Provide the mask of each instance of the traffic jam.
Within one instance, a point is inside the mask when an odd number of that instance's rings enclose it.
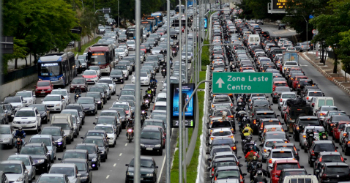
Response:
[[[33,89],[19,91],[13,96],[6,97],[0,104],[1,121],[0,128],[0,143],[2,147],[2,161],[0,161],[0,176],[5,182],[69,183],[105,181],[114,179],[120,182],[133,182],[134,172],[134,123],[141,123],[140,145],[141,151],[141,180],[148,182],[159,182],[160,170],[164,158],[163,151],[166,145],[166,131],[166,107],[166,75],[170,74],[170,83],[184,82],[185,74],[188,64],[184,61],[192,62],[194,34],[189,33],[184,45],[188,43],[188,58],[180,57],[187,54],[185,49],[179,50],[178,41],[179,29],[171,28],[171,33],[177,39],[171,39],[171,50],[166,50],[167,27],[178,17],[172,9],[171,22],[167,22],[163,13],[159,12],[153,13],[143,20],[141,31],[140,59],[135,57],[135,26],[131,26],[126,29],[118,28],[108,25],[99,25],[98,32],[102,38],[75,59],[72,52],[47,54],[38,59],[38,80]],[[140,69],[141,95],[136,96],[135,77],[135,62],[139,62],[143,65]],[[135,121],[134,112],[136,107],[141,107],[141,121]],[[108,172],[113,168],[121,168],[123,170],[103,177],[104,173]],[[166,57],[166,51],[171,51],[172,55],[168,63]],[[142,100],[141,106],[135,106],[137,96]],[[166,64],[171,64],[171,74],[166,72]],[[183,77],[183,81],[179,81],[180,73]]]
[[[278,183],[303,182],[350,182],[349,166],[346,162],[346,157],[350,152],[350,118],[346,113],[337,107],[332,96],[326,96],[314,81],[305,74],[299,62],[299,55],[292,42],[287,38],[271,38],[269,32],[264,31],[255,20],[243,20],[238,18],[239,9],[233,9],[227,8],[213,13],[211,23],[212,29],[211,34],[210,61],[211,76],[216,72],[237,72],[247,73],[270,72],[273,76],[273,84],[272,93],[235,93],[231,94],[211,93],[209,119],[206,127],[208,132],[206,136],[208,181],[212,183],[227,182],[252,182],[256,183],[265,182]]]

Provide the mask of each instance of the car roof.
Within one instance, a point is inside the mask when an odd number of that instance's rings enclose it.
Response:
[[[65,167],[69,168],[74,167],[75,169],[76,165],[72,163],[54,163],[56,164],[52,164],[51,167],[51,168],[56,167]]]
[[[83,163],[88,161],[86,159],[74,158],[68,158],[63,160],[62,159],[62,163],[71,162],[82,162]]]
[[[34,135],[30,138],[52,138],[52,135],[46,135],[36,134],[38,135]]]
[[[215,128],[214,127],[213,132],[220,131],[230,131],[231,133],[231,129],[228,127],[225,128],[225,127],[221,128]]]
[[[237,166],[226,166],[222,167],[217,167],[217,171],[230,169],[230,170],[234,169],[232,170],[239,170],[239,167]]]
[[[0,161],[0,164],[22,164],[23,162],[24,161],[16,160],[6,160],[4,161]]]
[[[24,107],[19,110],[24,111],[32,111],[37,108],[34,107]]]
[[[344,166],[348,167],[348,164],[347,164],[343,162],[328,162],[323,164],[326,166]]]
[[[158,129],[162,127],[152,125],[148,125],[144,127],[143,126],[142,132],[143,130],[148,131],[158,131],[160,130]]]
[[[285,172],[288,171],[307,171],[303,168],[301,168],[295,169],[294,168],[292,169],[293,168],[287,169],[289,168],[285,168],[281,170]]]
[[[332,140],[320,140],[316,141],[312,141],[316,144],[321,144],[325,143],[329,144],[333,144]]]
[[[33,148],[33,146],[37,147],[41,147],[46,145],[45,144],[39,143],[27,143],[27,145],[26,143],[24,147],[27,147],[32,146]]]
[[[271,152],[284,151],[290,151],[290,152],[293,150],[286,148],[275,148],[277,149],[272,149]]]
[[[96,144],[92,143],[81,143],[76,145],[77,146],[92,146],[96,147]]]
[[[162,101],[158,102],[156,102],[155,105],[165,105],[166,106],[167,105],[166,102]]]
[[[340,152],[320,152],[319,154],[320,156],[329,155],[341,155]]]
[[[280,163],[299,163],[298,160],[283,159],[282,159],[277,159],[279,160],[275,160],[275,163],[279,164]]]
[[[318,117],[316,116],[299,116],[299,119],[305,119],[309,118],[318,119]]]
[[[23,157],[30,158],[30,155],[20,154],[14,154],[9,156],[10,157]]]
[[[41,174],[41,177],[64,177],[67,175],[63,174],[58,174],[54,173],[56,174],[49,173],[51,174],[48,173],[44,173],[46,174]]]
[[[85,153],[89,152],[88,151],[84,149],[68,149],[67,151],[66,149],[64,153],[71,152]]]
[[[230,161],[231,160],[235,161],[237,160],[233,157],[221,157],[223,158],[219,158],[212,160],[218,162]]]
[[[88,136],[84,138],[97,139],[103,139],[103,137],[99,136]]]

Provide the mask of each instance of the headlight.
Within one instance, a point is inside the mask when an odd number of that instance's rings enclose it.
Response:
[[[33,100],[29,100],[28,103],[31,103],[32,101]]]
[[[140,144],[140,146],[144,147],[145,145],[144,144]]]
[[[29,121],[29,123],[36,123],[36,120],[32,121]]]
[[[80,176],[80,179],[88,179],[88,176],[86,175],[82,176]]]
[[[157,144],[157,145],[154,146],[156,147],[161,147],[161,144]]]
[[[133,176],[135,174],[132,172],[127,172],[127,175],[129,175]]]
[[[96,158],[92,158],[92,162],[93,160],[94,162],[98,160]]]
[[[56,104],[55,106],[60,106],[60,104]]]
[[[37,164],[44,163],[45,160],[43,159],[38,159],[40,160],[35,160],[34,163]]]
[[[151,177],[153,176],[153,173],[148,173],[150,174],[146,174],[146,176]]]
[[[88,108],[91,110],[93,110],[93,107]]]
[[[23,181],[23,177],[19,177],[16,181],[17,182],[22,182]]]
[[[50,154],[53,152],[50,150],[47,152]]]

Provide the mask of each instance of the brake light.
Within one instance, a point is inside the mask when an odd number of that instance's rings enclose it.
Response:
[[[306,135],[303,135],[303,138],[306,138]]]
[[[233,140],[234,136],[232,135],[230,136],[228,137],[231,137]]]
[[[242,175],[240,175],[240,183],[244,183],[244,181]]]
[[[344,161],[344,159],[345,158],[341,157],[341,161]]]
[[[325,113],[320,113],[321,116],[326,115]]]
[[[346,135],[346,133],[343,133],[344,138]]]
[[[348,141],[347,144],[350,144],[350,141]]]
[[[253,123],[256,124],[256,120],[255,119]]]
[[[214,168],[213,166],[211,172],[212,170],[212,177],[214,174]]]
[[[264,153],[268,152],[267,151],[267,149],[264,149]]]
[[[319,162],[322,162],[322,157],[320,157],[319,160]]]
[[[322,178],[326,178],[327,174],[323,174],[322,177]]]
[[[297,126],[296,129],[299,130],[299,126]]]
[[[305,98],[308,100],[309,100],[309,97]]]
[[[272,163],[272,159],[269,159],[269,163]]]
[[[282,99],[280,99],[280,102],[282,102]]]
[[[211,140],[214,140],[214,137],[211,137]]]
[[[235,151],[237,149],[236,146],[231,147],[232,150]]]
[[[315,156],[314,151],[313,149],[311,152],[312,157],[313,156]]]
[[[217,177],[215,177],[214,180],[217,180]]]

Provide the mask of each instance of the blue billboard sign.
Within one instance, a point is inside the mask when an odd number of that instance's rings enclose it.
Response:
[[[204,29],[207,29],[207,17],[205,17],[204,20]]]

